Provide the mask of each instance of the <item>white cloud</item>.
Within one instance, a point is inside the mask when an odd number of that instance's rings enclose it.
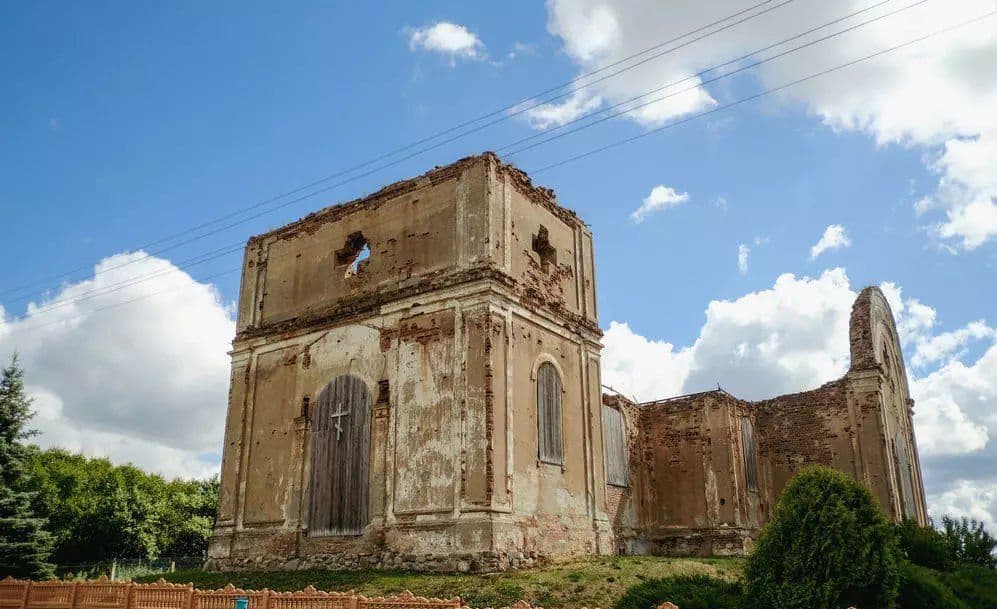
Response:
[[[950,488],[940,493],[932,494],[927,497],[929,505],[929,511],[936,524],[940,524],[941,517],[947,515],[957,518],[966,517],[987,523],[991,529],[997,520],[997,483],[990,483],[980,484],[974,481],[966,480],[957,480]]]
[[[750,293],[732,301],[720,300],[710,302],[706,310],[706,321],[693,347],[693,360],[689,377],[685,381],[684,390],[688,392],[710,389],[718,383],[736,395],[749,399],[758,399],[815,387],[842,374],[848,365],[848,315],[854,296],[844,270],[832,269],[815,278],[780,275],[771,289]]]
[[[930,233],[963,249],[974,249],[997,237],[997,144],[997,90],[997,28],[990,19],[948,35],[941,36],[790,88],[779,99],[800,103],[832,129],[867,133],[879,144],[896,144],[924,149],[930,167],[939,177],[933,193],[916,197],[922,221],[934,222]],[[705,3],[649,3],[643,0],[548,0],[548,31],[561,39],[565,51],[585,73],[661,43],[663,38],[693,30],[745,7],[733,0]],[[860,0],[811,4],[793,3],[577,92],[616,104],[845,15],[870,5]],[[763,86],[773,87],[995,10],[997,0],[966,0],[958,3],[926,3],[760,66],[755,72]],[[640,125],[655,125],[689,113],[701,111],[715,104],[713,93],[721,93],[719,82],[711,91],[701,86],[628,115]],[[896,9],[886,5],[820,32],[825,35]],[[701,82],[695,76],[667,93]],[[769,51],[766,56],[785,50],[789,45]],[[661,23],[668,24],[667,36],[662,34]]]
[[[603,383],[620,391],[629,397],[644,401],[680,394],[687,374],[691,355],[687,349],[677,353],[671,343],[649,340],[633,332],[627,323],[612,321],[603,338],[603,364],[602,373]]]
[[[29,305],[25,319],[0,321],[0,359],[7,361],[13,351],[18,350],[38,416],[33,423],[43,433],[36,439],[42,446],[61,446],[87,454],[106,456],[116,462],[133,462],[140,467],[167,475],[204,476],[217,471],[227,400],[229,364],[227,353],[234,334],[234,322],[213,286],[198,282],[169,262],[137,253],[115,255],[99,262],[92,278],[65,286],[46,301]],[[158,276],[121,289],[82,299],[90,292],[154,273]],[[71,304],[52,307],[54,300]],[[115,307],[128,299],[135,302]]]
[[[913,366],[922,367],[931,363],[949,359],[954,355],[958,355],[971,341],[997,337],[997,330],[988,326],[985,320],[977,320],[968,324],[964,327],[954,331],[941,333],[930,337],[921,338],[917,343],[915,352],[912,358]]]
[[[643,222],[646,217],[654,213],[674,207],[689,200],[689,193],[678,193],[674,188],[661,185],[657,185],[651,191],[648,196],[644,198],[640,207],[631,213],[631,218],[634,222],[639,223]]]
[[[997,433],[997,344],[993,344],[975,363],[968,365],[957,359],[950,360],[940,368],[923,377],[914,377],[911,381],[911,392],[916,402],[915,419],[919,424],[919,439],[926,455],[964,454],[980,450],[987,446],[991,433]]]
[[[450,56],[451,66],[455,63],[455,58],[474,59],[482,59],[487,56],[485,46],[478,36],[462,25],[444,21],[440,21],[422,28],[406,28],[409,35],[409,45],[411,50],[422,50],[444,54]]]
[[[745,275],[748,270],[749,257],[753,247],[744,243],[738,244],[737,265],[738,271],[741,275]],[[759,246],[768,243],[768,237],[755,236],[752,242],[754,246]]]
[[[743,243],[738,245],[737,262],[737,267],[740,274],[745,275],[748,270],[748,261],[751,248],[747,245]]]
[[[532,126],[537,129],[542,130],[562,125],[571,121],[598,108],[603,102],[601,97],[587,94],[579,91],[573,93],[562,102],[543,104],[529,109],[524,113]]]
[[[516,41],[506,56],[506,60],[509,61],[513,60],[522,55],[535,55],[537,52],[537,45],[532,43],[525,43]]]
[[[811,259],[815,258],[825,251],[832,249],[845,248],[851,246],[851,241],[842,225],[832,224],[827,227],[819,241],[811,248]]]
[[[810,389],[841,376],[849,365],[848,327],[851,307],[857,294],[843,269],[831,269],[814,278],[782,274],[771,288],[708,304],[704,323],[693,345],[682,347],[637,335],[625,324],[613,322],[604,337],[603,374],[617,390],[644,401],[721,386],[743,399],[759,399]],[[935,310],[913,298],[903,298],[900,286],[885,282],[881,287],[893,308],[901,338],[908,352],[921,349],[926,363],[941,363],[935,370],[916,375],[909,369],[911,395],[915,401],[915,424],[931,511],[938,517],[945,513],[984,516],[992,525],[997,512],[997,483],[991,470],[997,458],[997,414],[997,336],[984,322],[974,322],[955,332],[934,334]],[[993,342],[974,362],[964,362],[963,335]]]

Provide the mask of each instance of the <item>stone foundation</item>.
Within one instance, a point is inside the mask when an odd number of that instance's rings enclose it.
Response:
[[[746,556],[753,547],[758,530],[740,529],[722,527],[711,529],[683,529],[665,533],[658,533],[651,535],[642,535],[627,539],[621,544],[627,554],[685,557]]]
[[[315,568],[337,570],[392,569],[433,572],[474,573],[496,572],[541,566],[556,558],[613,553],[613,535],[607,523],[593,528],[582,519],[477,519],[458,522],[412,523],[396,523],[392,525],[372,525],[360,536],[309,536],[305,530],[293,531],[276,528],[217,531],[209,541],[209,557],[205,569],[215,571],[291,570]]]

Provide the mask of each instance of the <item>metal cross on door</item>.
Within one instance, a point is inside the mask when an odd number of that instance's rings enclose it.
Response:
[[[329,417],[336,420],[333,427],[336,431],[336,438],[338,442],[341,438],[341,436],[343,429],[341,423],[340,418],[349,415],[349,410],[344,411],[342,403],[337,403],[337,412],[329,414]]]
[[[365,384],[357,377],[346,375],[333,379],[319,394],[312,423],[309,528],[309,535],[361,535],[368,520],[370,430],[371,396]]]

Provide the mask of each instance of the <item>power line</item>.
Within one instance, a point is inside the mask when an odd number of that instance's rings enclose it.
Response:
[[[304,195],[291,201],[288,201],[273,209],[258,213],[248,218],[232,223],[209,232],[191,237],[179,243],[177,243],[167,248],[163,248],[149,253],[144,256],[138,258],[134,258],[124,263],[100,270],[95,275],[108,272],[116,269],[157,255],[169,250],[198,240],[216,232],[221,232],[251,219],[264,215],[282,207],[288,205],[298,202],[304,199],[309,198],[328,189],[324,189]],[[878,3],[850,14],[817,27],[777,43],[762,48],[752,53],[747,54],[719,65],[700,72],[699,75],[742,60],[753,55],[753,54],[767,50],[808,34],[833,24],[857,15],[882,5],[892,0],[883,0]],[[558,136],[550,138],[544,141],[514,152],[510,156],[514,155],[531,148],[535,147],[552,140],[562,137],[579,130],[590,127],[609,119],[626,113],[624,112],[619,113],[607,116],[600,120],[594,122],[588,125],[583,126],[569,132],[565,132]],[[674,82],[654,90],[653,90],[621,103],[610,107],[610,110],[614,108],[619,107],[637,99],[644,97],[653,93],[670,87],[681,82],[693,78],[698,75],[695,75],[682,80]],[[525,142],[535,138],[544,133],[555,130],[554,128],[535,135],[524,138],[506,146],[499,150],[504,150],[514,146],[519,143]],[[361,175],[332,185],[327,188],[332,188],[337,187],[355,179],[368,175],[374,171],[376,171],[376,169]],[[591,116],[602,113],[603,111],[594,112],[564,124],[559,127],[560,128],[577,122]],[[710,82],[731,76],[737,72],[733,72],[694,86],[689,88],[694,88]],[[839,32],[835,34],[810,43],[804,46],[812,45],[844,32]],[[230,248],[240,249],[240,243],[234,243],[224,248]],[[900,11],[894,11],[894,13],[889,13],[881,16],[874,20],[877,20],[888,16]],[[847,31],[868,23],[870,22],[865,22],[865,23],[854,26]],[[793,49],[782,54],[783,55],[803,47],[797,47],[797,49]],[[737,71],[741,71],[755,66],[748,66]],[[639,107],[629,109],[627,112],[631,112]],[[921,0],[916,4],[918,4],[928,1],[926,0]],[[769,10],[776,8],[782,4],[769,8]],[[674,95],[690,89],[685,89],[673,95]],[[765,61],[754,64],[754,65],[758,65]],[[231,252],[225,251],[222,255]],[[770,60],[775,58],[770,58],[764,61]],[[179,266],[183,268],[182,262]],[[24,299],[30,297],[30,296],[21,298]],[[675,49],[673,48],[668,50],[671,51]],[[13,301],[17,302],[18,298]],[[664,98],[659,98],[657,101]],[[909,6],[905,8],[912,8]]]
[[[748,102],[857,64],[952,31],[994,16],[997,11],[993,11],[979,16],[907,41],[902,43],[803,77],[784,84],[712,109],[691,115],[658,128],[596,148],[560,161],[528,172],[533,175],[600,153],[689,122]]]
[[[607,111],[622,107],[651,95],[668,89],[676,85],[696,79],[716,70],[735,64],[762,53],[879,7],[894,0],[882,0],[877,3],[777,42],[757,49],[730,60],[712,66],[696,73],[602,109],[587,113],[569,121],[512,142],[496,150],[500,154],[521,144],[539,138],[548,133],[560,130],[594,116],[602,116],[602,119],[565,133],[558,137],[583,129],[688,91],[750,69],[804,48],[814,45],[922,4],[929,0],[921,0],[912,4],[855,25],[742,67],[734,71],[710,80],[698,82],[693,86],[630,108],[622,112],[606,115]],[[513,151],[507,155],[512,156],[556,138],[548,138],[537,144]]]
[[[738,73],[799,50],[819,43],[925,3],[929,0],[919,0],[919,1],[806,43],[733,71],[635,107],[613,114],[566,132],[561,133],[513,152],[508,157],[596,125],[605,121],[683,92],[721,79],[730,77]],[[882,5],[891,0],[883,1],[847,15],[737,58],[710,68],[690,77],[669,84],[616,105],[618,107],[653,93],[727,65],[738,62],[759,52],[770,49],[847,19]],[[184,268],[208,261],[242,249],[242,242],[236,242],[205,254],[200,255],[176,265],[179,268]],[[114,291],[160,276],[165,271],[161,271],[144,276],[137,276],[99,289],[104,293]],[[65,299],[64,305],[57,301],[48,303],[42,310],[62,306],[84,299],[77,296]],[[137,262],[160,252],[156,251],[145,257],[134,259],[129,262]],[[101,271],[95,275],[127,265],[125,263]],[[514,146],[517,142],[501,148],[506,149]],[[519,140],[519,142],[528,141],[532,137]],[[196,240],[196,236],[187,241]],[[115,286],[124,286],[115,290]],[[205,259],[192,262],[202,257]],[[589,115],[601,114],[597,112]]]
[[[210,226],[270,204],[336,178],[353,172],[412,148],[496,115],[505,114],[501,118],[467,131],[372,170],[272,208],[263,213],[252,215],[239,221],[159,249],[140,258],[100,271],[105,272],[134,263],[228,229],[274,211],[393,166],[419,155],[555,100],[569,94],[560,95],[539,102],[533,106],[506,113],[519,107],[531,100],[572,85],[589,77],[625,63],[667,45],[749,12],[770,3],[775,0],[766,0],[752,6],[628,56],[522,100],[422,139],[350,168],[323,177],[307,184],[257,203],[136,248],[142,250],[176,239],[196,230]],[[717,29],[695,39],[642,60],[635,64],[579,86],[575,90],[590,86],[696,42],[789,4],[795,0],[783,0],[781,3]],[[38,280],[22,286],[4,291],[2,295],[25,290],[55,279],[60,279],[90,268],[83,266],[70,271]]]
[[[771,94],[851,66],[873,58],[878,57],[911,45],[983,20],[996,15],[997,11],[993,11],[954,25],[865,56],[821,71],[776,87],[768,89],[756,94],[682,119],[640,134],[611,143],[546,166],[529,171],[533,175],[618,147],[691,121]]]

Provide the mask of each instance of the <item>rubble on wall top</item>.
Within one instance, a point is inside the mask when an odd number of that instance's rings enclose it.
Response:
[[[335,221],[360,209],[373,209],[390,200],[428,186],[434,186],[457,176],[466,169],[482,162],[493,163],[497,174],[507,179],[533,202],[544,207],[569,224],[585,226],[575,212],[559,204],[553,189],[534,185],[531,179],[524,171],[501,159],[494,152],[486,151],[480,154],[466,157],[444,166],[437,166],[421,175],[394,182],[373,193],[348,201],[327,206],[278,228],[249,238],[248,244],[273,236],[289,237],[303,231],[308,232],[327,222]]]

